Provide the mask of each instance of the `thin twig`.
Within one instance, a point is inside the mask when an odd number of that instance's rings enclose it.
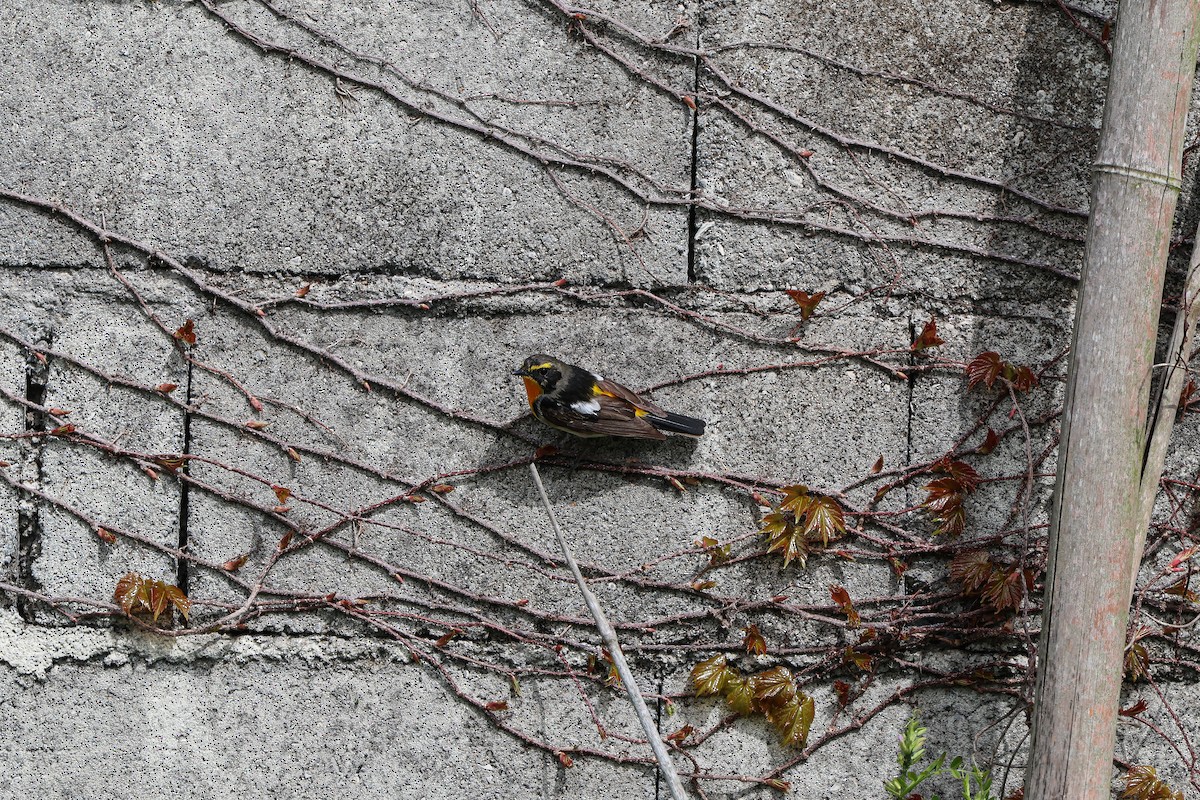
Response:
[[[670,789],[673,800],[683,800],[687,797],[674,766],[622,651],[614,630],[603,611],[598,600],[588,587],[557,521],[542,482],[536,463],[529,464],[533,480],[543,503],[559,546],[606,646],[658,762],[658,766]]]

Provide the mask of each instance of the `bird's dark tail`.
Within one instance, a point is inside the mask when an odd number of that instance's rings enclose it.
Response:
[[[704,420],[673,413],[667,412],[665,416],[649,415],[644,418],[660,431],[698,437],[704,434],[706,424]]]

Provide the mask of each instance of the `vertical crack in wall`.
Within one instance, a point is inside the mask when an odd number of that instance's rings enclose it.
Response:
[[[16,584],[32,591],[38,591],[42,588],[34,573],[34,563],[41,553],[43,529],[37,497],[27,492],[19,492],[17,525],[18,535],[16,562]],[[44,406],[47,395],[49,360],[31,353],[26,357],[25,380],[25,400],[38,406]],[[30,437],[22,445],[25,468],[25,480],[39,487],[42,481],[42,458],[44,442],[43,437]],[[46,412],[26,408],[24,429],[31,433],[46,433],[48,421]],[[33,602],[27,598],[19,597],[15,601],[18,613],[27,622],[34,622]],[[51,334],[47,333],[44,340],[44,347],[51,347]]]
[[[179,515],[178,547],[181,552],[187,552],[189,537],[188,523],[189,515],[189,485],[187,478],[190,474],[190,462],[185,459],[181,467]],[[193,371],[192,361],[187,361],[186,406],[183,416],[183,438],[182,455],[187,456],[191,454],[191,408],[193,400],[193,389],[192,385]],[[176,565],[176,585],[185,594],[189,594],[189,563],[185,558],[178,558]]]
[[[917,377],[917,370],[911,369],[907,371],[906,391],[905,451],[903,464],[907,470],[913,459],[914,407],[915,382]],[[910,342],[915,342],[918,335],[917,325],[910,316],[909,320]],[[905,487],[906,494],[905,505],[910,507],[915,500],[909,495],[912,491],[908,483]],[[907,365],[911,367],[916,364],[916,354],[910,350],[907,357]],[[902,574],[898,578],[900,594],[905,594],[905,581]]]
[[[687,275],[689,283],[694,283],[697,277],[696,262],[697,208],[695,202],[698,196],[698,139],[700,108],[699,92],[700,86],[701,62],[698,55],[694,59],[693,92],[695,107],[692,113],[690,176],[690,197],[692,201],[688,208],[687,255]],[[702,16],[700,3],[696,3],[696,26],[695,47],[699,50],[701,39],[700,33]]]

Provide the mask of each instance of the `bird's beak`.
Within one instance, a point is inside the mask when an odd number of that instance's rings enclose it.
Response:
[[[512,375],[517,376],[528,377],[528,372],[522,367],[518,368],[511,373]]]

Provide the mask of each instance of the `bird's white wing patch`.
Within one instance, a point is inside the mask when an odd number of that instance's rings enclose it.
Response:
[[[601,382],[605,380],[603,376],[597,373],[593,372],[591,374],[596,382]]]
[[[597,399],[592,398],[587,400],[572,403],[570,407],[576,412],[585,415],[594,416],[600,413],[600,404]]]

